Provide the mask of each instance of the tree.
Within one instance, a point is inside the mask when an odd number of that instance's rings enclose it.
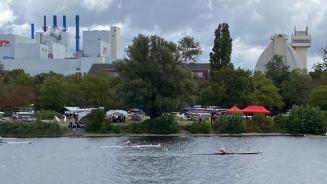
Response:
[[[83,77],[79,85],[80,85],[79,92],[80,90],[81,96],[81,100],[80,104],[83,106],[89,106],[99,107],[112,108],[114,104],[115,98],[114,93],[115,95],[115,89],[116,85],[114,85],[112,77],[108,75],[102,73],[98,73],[100,74],[89,76],[87,76]]]
[[[1,61],[0,64],[0,72],[1,74],[4,69],[4,65]]]
[[[327,109],[327,85],[323,85],[318,87],[314,89],[313,89],[310,95],[310,105],[315,107],[319,107],[321,109],[326,111]]]
[[[275,85],[279,88],[281,87],[282,82],[288,78],[289,72],[289,68],[288,66],[284,64],[282,56],[274,55],[272,59],[267,63],[266,68],[266,73],[265,73],[268,78],[272,79]]]
[[[34,85],[33,77],[28,74],[23,71],[25,70],[19,69],[13,69],[15,70],[8,71],[4,73],[4,75],[3,79],[6,83],[11,84],[24,86],[28,86],[33,87]]]
[[[211,74],[223,68],[228,67],[233,67],[233,64],[231,63],[232,43],[232,38],[230,37],[229,26],[227,23],[221,23],[215,31],[215,37],[214,44],[212,50],[210,54],[210,60]]]
[[[251,72],[240,69],[235,70],[232,68],[225,68],[218,71],[210,78],[208,87],[203,90],[201,94],[201,101],[203,105],[219,105],[223,107],[230,107],[234,105],[242,106],[246,106],[250,102],[250,98],[249,93],[251,90],[251,85],[250,76]]]
[[[49,110],[58,110],[66,105],[67,101],[67,90],[68,86],[63,76],[52,76],[45,79],[43,84],[40,90],[40,94],[38,98],[38,105],[42,108],[40,109]]]
[[[264,106],[268,108],[269,109],[281,109],[284,104],[282,97],[279,94],[279,90],[274,84],[272,80],[266,77],[260,73],[255,73],[251,78],[252,83],[253,87],[253,92],[249,95],[253,98],[252,104],[255,104]]]
[[[284,80],[282,83],[281,87],[282,91],[282,95],[288,108],[289,108],[293,105],[302,105],[307,104],[311,90],[313,86],[311,77],[297,70],[293,70],[295,71],[290,72],[288,79]]]
[[[1,90],[0,91],[0,109],[7,110],[12,110],[16,107],[19,107],[28,105],[34,103],[35,97],[35,95],[34,88],[27,86],[17,85],[4,83],[3,81],[0,81]]]
[[[200,55],[201,55],[202,51],[201,48],[200,43],[195,41],[193,37],[187,36],[186,36],[182,38],[181,39],[178,43],[178,50],[180,54],[180,58],[183,63],[197,63]]]
[[[118,93],[121,99],[130,107],[140,107],[152,118],[159,117],[164,113],[173,111],[183,106],[187,103],[187,96],[192,91],[192,87],[194,82],[191,78],[191,71],[184,65],[179,62],[177,57],[178,53],[176,44],[167,41],[157,36],[150,36],[138,35],[133,41],[126,51],[127,58],[120,62],[116,63],[116,67],[120,72],[120,78],[121,82]]]

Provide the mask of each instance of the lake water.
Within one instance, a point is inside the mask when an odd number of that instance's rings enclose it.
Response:
[[[327,138],[279,137],[244,137],[240,138],[214,137],[139,137],[135,138],[121,137],[111,138],[64,138],[18,139],[14,141],[32,140],[33,144],[19,145],[0,145],[0,184],[111,184],[125,183],[129,184],[142,183],[179,183],[183,184],[192,183],[205,183],[268,184],[302,184],[311,183],[316,184],[327,183]],[[213,153],[222,145],[229,151],[249,152],[254,151],[264,151],[259,155],[210,156],[200,155],[189,155],[196,153]],[[162,144],[163,148],[101,148],[101,146],[122,145],[128,139],[140,144]]]

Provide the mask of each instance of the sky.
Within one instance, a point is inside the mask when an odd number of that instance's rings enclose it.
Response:
[[[109,30],[111,25],[122,27],[123,44],[125,49],[130,44],[133,38],[139,34],[151,35],[155,34],[171,41],[177,42],[182,36],[192,36],[195,40],[200,42],[203,51],[200,62],[208,62],[214,39],[214,32],[219,23],[226,22],[230,25],[230,30],[233,41],[232,61],[236,67],[253,70],[256,62],[264,48],[268,46],[271,41],[270,36],[274,34],[286,34],[290,37],[296,25],[298,30],[304,30],[307,25],[312,38],[312,46],[308,52],[308,69],[310,70],[313,64],[321,61],[321,48],[327,46],[327,20],[327,2],[323,0],[202,0],[0,0],[0,33],[11,33],[28,36],[30,35],[30,24],[34,23],[37,31],[40,31],[43,23],[43,14],[48,16],[48,24],[52,24],[52,15],[58,15],[58,25],[62,25],[62,15],[66,15],[70,31],[75,37],[74,25],[75,15],[80,15],[81,30],[96,29]]]

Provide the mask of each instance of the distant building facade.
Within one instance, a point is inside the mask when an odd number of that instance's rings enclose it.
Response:
[[[290,70],[298,69],[302,70],[307,68],[307,51],[311,46],[311,37],[308,32],[308,27],[305,31],[299,31],[295,30],[294,34],[292,36],[291,44],[287,42],[288,38],[286,34],[276,34],[271,37],[272,42],[263,52],[260,56],[257,62],[255,67],[255,71],[259,71],[264,72],[266,71],[266,66],[272,59],[276,55],[281,56],[283,60],[284,64],[288,66]]]

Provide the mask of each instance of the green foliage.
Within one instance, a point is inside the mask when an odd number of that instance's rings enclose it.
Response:
[[[327,85],[323,85],[313,89],[313,90],[310,95],[310,105],[314,106],[315,107],[319,107],[321,109],[326,111],[327,109]]]
[[[209,134],[211,131],[211,127],[210,123],[205,121],[199,122],[195,121],[197,122],[193,122],[191,125],[187,125],[185,128],[185,130],[186,130],[193,134]]]
[[[327,132],[327,120],[326,113],[322,111],[317,108],[308,106],[293,106],[293,107],[290,112],[290,114],[287,120],[288,122],[288,127],[287,125],[288,132],[293,133],[315,134],[323,134]]]
[[[191,78],[191,72],[185,65],[180,63],[177,57],[178,53],[177,46],[173,43],[165,40],[157,36],[149,36],[140,35],[133,40],[133,41],[126,51],[127,57],[124,61],[117,62],[115,66],[120,72],[120,76],[121,82],[118,95],[129,107],[140,107],[152,118],[161,116],[164,113],[173,111],[182,107],[187,103],[188,97],[192,90],[193,90],[194,82]]]
[[[63,76],[52,76],[45,79],[40,91],[40,94],[38,98],[38,105],[42,108],[40,109],[49,110],[54,110],[54,111],[58,110],[63,107],[64,107],[67,101],[66,90],[67,92],[67,82],[65,81]]]
[[[279,91],[277,87],[276,87],[271,79],[267,78],[263,75],[260,73],[255,73],[251,78],[252,83],[253,87],[253,91],[250,95],[252,99],[252,104],[256,104],[264,106],[268,108],[269,109],[281,109],[284,104],[282,97],[279,95]]]
[[[246,106],[251,100],[249,94],[251,90],[251,83],[250,76],[251,72],[240,69],[235,70],[232,68],[224,68],[215,73],[210,79],[208,87],[203,90],[201,94],[200,99],[202,105],[216,105],[218,104],[223,107],[230,107],[234,105],[241,106]]]
[[[274,127],[274,123],[272,119],[271,118],[264,115],[254,115],[251,120],[246,121],[246,132],[261,132],[265,133],[272,132]]]
[[[59,124],[55,123],[46,123],[38,121],[36,122],[28,122],[30,123],[24,122],[6,122],[0,123],[0,136],[7,137],[44,137],[61,136],[63,135],[65,131],[64,130]]]
[[[211,72],[209,73],[213,74],[221,69],[226,68],[233,68],[233,64],[231,63],[232,43],[232,38],[230,37],[229,26],[227,23],[221,23],[215,31],[215,36],[214,45],[210,54],[210,62]]]
[[[4,69],[4,65],[1,61],[0,64],[0,72],[1,74]]]
[[[218,130],[220,133],[235,134],[239,134],[245,132],[245,127],[246,129],[245,123],[243,119],[243,117],[239,116],[223,116],[219,118],[217,125]]]
[[[33,87],[34,86],[34,82],[33,77],[28,74],[23,71],[25,70],[19,69],[15,69],[3,73],[3,81],[8,84],[23,86]]]
[[[105,112],[103,110],[99,109],[95,110],[92,110],[92,112],[86,116],[85,127],[85,131],[90,132],[97,132],[106,131],[107,127],[107,125],[105,123]]]
[[[81,79],[80,84],[76,85],[79,90],[80,94],[80,100],[79,104],[82,106],[88,106],[103,107],[108,108],[113,107],[115,99],[114,93],[115,88],[112,77],[108,75],[101,73],[97,73],[99,74],[93,75],[85,76]],[[74,95],[74,93],[71,94]]]
[[[270,60],[266,66],[266,76],[271,79],[279,89],[283,81],[287,79],[289,74],[289,68],[288,66],[284,64],[282,56],[274,55],[274,56],[271,61]]]
[[[276,132],[282,133],[286,133],[288,129],[288,118],[287,116],[279,115],[277,116],[273,119],[274,123],[274,126],[273,131]]]
[[[160,134],[167,134],[178,133],[179,129],[178,124],[175,118],[171,115],[169,115],[165,114],[161,116],[156,118],[145,120],[143,123],[145,129],[147,133]]]
[[[201,55],[202,51],[201,48],[200,43],[195,41],[193,37],[188,36],[184,36],[186,37],[181,38],[178,43],[178,50],[180,54],[181,60],[184,63],[197,63],[200,55]]]
[[[281,86],[282,92],[282,94],[288,107],[290,107],[293,105],[298,105],[307,104],[309,97],[309,95],[312,89],[312,80],[310,76],[302,72],[302,71],[295,70],[291,72],[290,73],[288,79],[287,79],[283,81]]]
[[[38,111],[36,116],[38,120],[52,120],[57,114],[55,111],[43,110],[39,111]]]

